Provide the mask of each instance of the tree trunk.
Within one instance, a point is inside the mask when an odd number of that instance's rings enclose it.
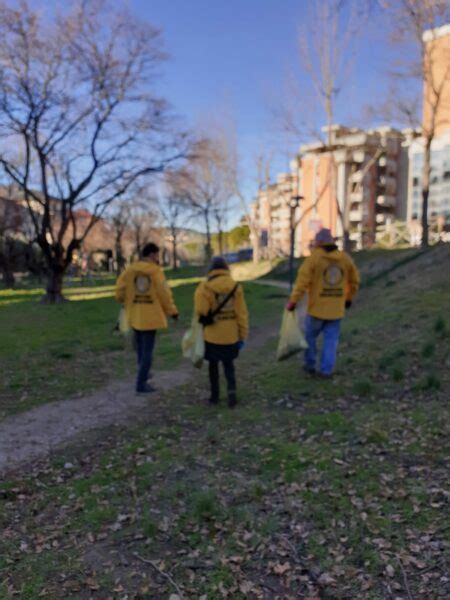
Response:
[[[177,237],[176,233],[174,229],[172,229],[172,264],[173,270],[177,270],[178,266],[177,247]]]
[[[122,233],[117,232],[115,242],[115,250],[116,268],[117,276],[121,273],[125,266],[125,259],[123,254],[122,245]]]
[[[218,234],[218,238],[219,254],[222,256],[224,252],[223,239],[223,231],[220,229],[219,228]]]
[[[431,139],[427,139],[426,142],[424,152],[424,161],[422,179],[422,216],[421,220],[422,228],[422,236],[421,243],[422,247],[428,247],[429,243],[428,209],[430,184],[431,164]]]
[[[51,266],[48,274],[46,292],[41,301],[42,303],[47,304],[57,304],[62,303],[67,301],[67,300],[62,293],[64,270],[59,266]]]
[[[253,262],[254,264],[258,264],[260,260],[260,241],[258,233],[258,231],[255,231],[252,236],[253,240]]]
[[[206,242],[205,249],[206,257],[206,261],[208,264],[212,257],[212,252],[211,235],[210,228],[209,217],[208,213],[204,213],[206,232]]]
[[[2,270],[2,274],[3,282],[6,288],[13,288],[15,284],[15,277],[13,271],[11,270],[6,266],[4,266]]]

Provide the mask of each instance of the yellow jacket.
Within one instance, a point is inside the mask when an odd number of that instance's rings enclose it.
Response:
[[[214,344],[223,345],[233,344],[241,340],[247,339],[248,334],[248,314],[242,286],[238,285],[233,297],[227,303],[215,318],[215,323],[204,327],[204,340]],[[228,270],[218,270],[210,271],[206,280],[200,283],[196,290],[194,298],[194,310],[197,315],[207,315],[209,311],[214,311],[236,284],[230,275]]]
[[[309,293],[307,313],[316,318],[327,320],[341,319],[345,313],[345,300],[351,300],[358,290],[360,281],[359,273],[353,261],[347,253],[338,250],[336,246],[317,247],[313,252],[303,263],[298,272],[297,278],[290,298],[290,302],[296,303],[301,299],[305,292]]]
[[[127,318],[130,326],[138,330],[150,330],[163,329],[167,327],[167,317],[177,314],[178,312],[173,300],[172,293],[167,283],[162,269],[155,263],[143,260],[132,263],[119,277],[116,284],[115,297],[117,302],[124,305]]]

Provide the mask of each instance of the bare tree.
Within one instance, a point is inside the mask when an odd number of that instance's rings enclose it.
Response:
[[[183,197],[190,206],[193,214],[203,219],[206,233],[206,242],[205,253],[208,261],[212,255],[212,247],[211,238],[212,220],[215,219],[218,227],[218,232],[220,237],[225,214],[229,207],[228,201],[232,195],[232,191],[230,187],[229,168],[227,149],[220,137],[211,137],[198,142],[195,150],[190,158],[186,167],[178,171],[176,181],[174,180],[178,196]]]
[[[112,214],[111,218],[111,222],[114,234],[114,251],[117,275],[121,273],[125,267],[126,261],[123,245],[123,239],[128,227],[130,219],[130,205],[126,202],[120,201],[117,207]]]
[[[287,99],[285,103],[274,110],[276,121],[284,134],[295,138],[296,143],[312,137],[320,141],[323,152],[329,155],[324,189],[330,188],[335,198],[337,214],[342,227],[344,248],[348,248],[350,240],[345,214],[345,207],[341,207],[336,194],[337,167],[334,155],[332,127],[335,121],[336,103],[347,81],[353,60],[355,42],[373,2],[362,3],[357,0],[307,0],[305,13],[308,17],[306,24],[299,29],[299,41],[300,63],[310,85],[300,84],[293,76],[289,82]],[[325,137],[317,130],[312,115],[318,118],[320,113],[325,115]],[[322,193],[317,196],[310,210],[316,207],[326,193]],[[305,113],[309,116],[308,120],[304,118]]]
[[[143,247],[155,231],[157,218],[156,209],[156,202],[154,198],[143,195],[134,200],[130,206],[130,216],[129,225],[134,241],[135,252],[139,257]]]
[[[20,194],[14,185],[8,185],[0,189],[0,270],[2,273],[4,284],[8,287],[13,287],[15,283],[15,276],[14,271],[18,264],[27,268],[32,268],[32,263],[36,262],[35,257],[36,249],[33,245],[33,239],[34,231],[26,208],[23,204]]]
[[[20,188],[23,193],[36,234],[48,267],[48,279],[45,302],[62,302],[62,279],[73,255],[110,204],[125,193],[139,178],[162,171],[166,164],[183,154],[179,137],[172,134],[167,103],[154,93],[157,69],[164,58],[159,31],[149,24],[140,22],[129,13],[120,11],[100,0],[78,0],[69,12],[45,18],[24,0],[16,9],[1,0],[0,91],[0,164],[6,176]],[[89,224],[82,233],[78,231],[74,211],[88,206],[92,216]]]
[[[159,202],[159,210],[164,223],[168,228],[170,232],[170,238],[172,249],[172,267],[175,271],[178,267],[178,244],[179,234],[182,227],[186,227],[186,224],[192,216],[189,209],[189,197],[184,194],[183,187],[178,185],[181,175],[177,172],[168,170],[165,175],[165,183],[163,195]],[[182,179],[184,174],[181,174]]]
[[[421,81],[424,87],[423,121],[422,122],[416,96],[405,97],[396,87],[391,101],[400,120],[417,128],[422,125],[423,153],[423,162],[421,183],[422,201],[422,246],[428,246],[429,238],[428,210],[430,189],[432,143],[441,124],[440,117],[446,96],[446,90],[450,83],[450,51],[447,57],[439,56],[440,49],[437,40],[437,26],[450,23],[450,0],[379,0],[386,12],[389,21],[395,23],[394,42],[410,45],[414,44],[417,51],[408,53],[412,59],[393,72],[394,79],[403,83],[410,81]],[[439,61],[442,68],[436,68]]]

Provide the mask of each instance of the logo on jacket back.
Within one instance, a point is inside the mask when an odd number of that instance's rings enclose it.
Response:
[[[141,273],[136,276],[134,280],[135,293],[133,301],[135,303],[153,303],[150,293],[151,285],[151,278],[147,275]]]
[[[321,293],[321,296],[335,297],[339,297],[343,295],[343,287],[342,285],[344,277],[344,273],[342,269],[336,264],[331,264],[327,266],[323,272],[323,280],[324,286]]]

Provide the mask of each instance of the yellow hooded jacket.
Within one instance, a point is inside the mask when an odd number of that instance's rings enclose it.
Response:
[[[311,316],[325,320],[341,319],[345,313],[345,302],[352,299],[358,290],[360,282],[359,272],[350,256],[334,247],[325,248],[320,246],[304,261],[298,272],[297,278],[289,302],[297,303],[303,296],[305,292],[309,293],[307,312]]]
[[[163,271],[157,264],[147,261],[138,261],[131,264],[119,277],[116,284],[115,297],[117,302],[124,305],[127,318],[130,326],[135,329],[145,331],[150,330],[163,329],[167,327],[167,316],[175,316],[178,312],[173,300],[172,293],[166,281]]]
[[[204,327],[204,338],[206,342],[221,345],[233,344],[241,340],[245,340],[248,335],[248,314],[242,286],[238,285],[234,295],[214,318],[215,323]],[[214,311],[236,284],[226,269],[218,269],[210,272],[206,280],[200,283],[196,290],[194,298],[194,310],[197,315],[207,315],[209,311]]]

